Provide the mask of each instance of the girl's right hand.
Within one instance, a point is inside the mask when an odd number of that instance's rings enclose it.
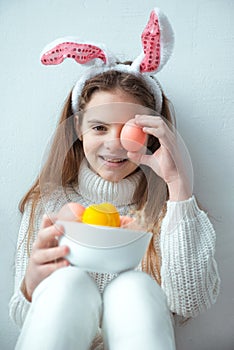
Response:
[[[35,241],[33,245],[31,254],[25,275],[21,289],[26,298],[31,302],[32,295],[35,289],[39,284],[43,280],[56,270],[62,267],[68,266],[69,262],[65,258],[69,251],[69,248],[66,246],[58,246],[58,240],[57,238],[63,234],[63,227],[60,225],[54,225],[52,220],[48,215],[44,215],[43,218],[41,228]]]

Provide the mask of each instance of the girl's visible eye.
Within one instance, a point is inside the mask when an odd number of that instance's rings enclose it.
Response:
[[[97,125],[92,128],[92,129],[96,131],[102,132],[107,131],[107,127],[103,125]]]

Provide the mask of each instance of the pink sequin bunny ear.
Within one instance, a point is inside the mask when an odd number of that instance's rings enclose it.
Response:
[[[142,43],[143,47],[143,53],[138,56],[134,61],[132,65],[133,67],[142,73],[155,73],[159,72],[169,59],[172,53],[174,45],[174,35],[173,30],[170,23],[168,19],[160,9],[156,8],[151,12],[149,20],[141,36]]]
[[[156,7],[151,13],[149,20],[141,36],[143,48],[143,52],[136,58],[130,66],[117,63],[119,60],[102,44],[95,44],[87,42],[83,42],[72,37],[58,39],[46,46],[41,55],[41,62],[45,65],[57,65],[63,62],[67,58],[73,59],[78,63],[84,65],[89,65],[92,67],[86,71],[76,83],[72,91],[72,108],[74,113],[77,113],[79,106],[79,98],[86,81],[92,77],[109,70],[113,70],[138,76],[141,72],[143,78],[148,86],[155,99],[155,108],[160,114],[162,106],[162,93],[160,85],[156,79],[153,79],[151,75],[160,71],[162,67],[166,64],[172,52],[174,44],[174,36],[172,28],[166,16]]]
[[[56,65],[62,63],[64,59],[69,58],[74,59],[77,63],[87,65],[94,65],[92,64],[101,65],[103,64],[108,65],[113,64],[116,60],[113,54],[108,51],[103,44],[99,44],[85,43],[75,38],[70,38],[69,37],[65,38],[57,39],[45,47],[41,54],[41,63],[45,65]]]

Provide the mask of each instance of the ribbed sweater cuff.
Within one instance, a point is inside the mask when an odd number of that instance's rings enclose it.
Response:
[[[173,214],[174,218],[178,217],[179,218],[183,217],[189,220],[193,219],[203,211],[199,209],[199,208],[196,200],[194,195],[187,200],[175,202],[177,201],[168,201],[167,204],[167,213],[169,214]]]
[[[179,225],[183,222],[189,222],[194,220],[200,215],[207,215],[201,210],[200,210],[198,206],[194,194],[192,197],[184,201],[168,201],[167,204],[167,212],[163,220],[162,226],[162,230],[168,232],[166,233],[176,230],[174,229],[178,229],[178,225]]]
[[[11,318],[19,328],[22,328],[22,326],[26,317],[28,311],[31,304],[25,297],[21,290],[20,286],[19,288],[12,297],[9,304],[10,312],[10,316]]]

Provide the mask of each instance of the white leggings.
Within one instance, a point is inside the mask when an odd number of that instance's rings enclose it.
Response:
[[[116,278],[106,287],[102,297],[93,279],[85,272],[76,267],[66,267],[58,270],[43,281],[35,290],[30,308],[16,346],[16,350],[89,350],[100,324],[103,334],[105,349],[112,350],[175,350],[174,331],[164,292],[150,276],[143,272],[131,271],[123,273]]]

